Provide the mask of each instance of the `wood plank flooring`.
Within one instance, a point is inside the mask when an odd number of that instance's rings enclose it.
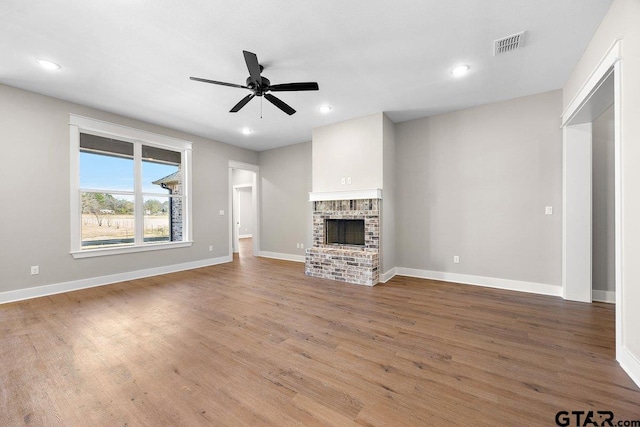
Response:
[[[243,256],[228,264],[160,276],[0,306],[0,426],[70,426],[251,426],[260,425],[345,426],[462,425],[485,426],[554,426],[557,411],[613,411],[616,420],[640,420],[640,392],[614,360],[614,305],[572,303],[557,298],[401,277],[373,288],[305,277],[303,264]]]

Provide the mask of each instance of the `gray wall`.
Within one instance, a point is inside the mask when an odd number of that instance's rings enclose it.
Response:
[[[560,125],[562,98],[561,90],[540,94],[436,116],[396,124],[397,167],[396,206],[397,265],[402,267],[555,285],[561,285],[562,235],[562,140]],[[545,215],[545,206],[554,206],[554,215]],[[460,264],[453,264],[453,255],[460,256]]]
[[[233,160],[257,164],[257,153],[195,136],[103,112],[90,108],[6,86],[0,84],[0,132],[4,161],[0,171],[0,179],[3,183],[3,203],[0,213],[3,241],[0,251],[0,292],[71,281],[227,256],[229,237],[228,217],[218,215],[219,210],[228,210],[228,161]],[[69,112],[101,120],[187,140],[193,142],[193,178],[192,197],[194,242],[192,247],[82,259],[74,259],[70,254],[70,193]],[[33,265],[40,265],[40,274],[32,276],[29,269]],[[209,252],[208,245],[213,245],[213,252]]]
[[[284,254],[304,256],[304,249],[312,245],[312,204],[308,201],[311,188],[311,142],[264,151],[259,153],[261,184],[261,251]],[[297,243],[304,243],[304,248],[296,248]]]
[[[592,123],[592,157],[593,161],[592,176],[593,195],[592,222],[593,226],[592,243],[592,285],[594,290],[615,291],[615,245],[614,164],[614,117],[613,106]]]

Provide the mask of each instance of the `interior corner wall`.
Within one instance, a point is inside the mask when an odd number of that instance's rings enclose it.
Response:
[[[393,270],[396,265],[396,185],[395,181],[396,175],[396,163],[395,159],[396,153],[395,130],[395,124],[385,115],[383,115],[383,187],[381,235],[381,242],[382,246],[381,255],[381,278],[385,275],[389,277],[393,277]]]
[[[396,195],[397,267],[525,282],[533,292],[546,288],[560,289],[562,277],[562,135],[560,127],[562,92],[558,90],[396,124]],[[553,206],[553,215],[545,215],[545,206]],[[460,263],[454,265],[453,256],[460,256]]]
[[[4,243],[0,249],[0,293],[80,281],[89,286],[93,279],[140,271],[165,269],[169,266],[193,263],[202,264],[229,256],[229,223],[227,217],[218,215],[219,210],[227,210],[229,197],[228,162],[232,160],[256,164],[258,159],[258,153],[166,128],[0,84],[0,138],[3,142],[3,163],[0,173],[2,182],[11,184],[3,187],[3,206],[0,213]],[[74,259],[70,254],[70,148],[69,113],[71,113],[193,142],[192,180],[192,205],[193,245],[189,247],[79,259]],[[30,268],[33,264],[40,267],[40,275],[30,275]]]
[[[622,39],[622,46],[620,110],[621,133],[621,185],[622,215],[621,232],[623,238],[620,256],[622,265],[621,301],[622,307],[622,345],[628,353],[626,364],[628,371],[633,374],[636,383],[640,384],[640,334],[637,327],[640,323],[640,269],[640,227],[640,154],[640,96],[640,54],[640,2],[636,0],[614,0],[610,8],[580,60],[567,81],[563,90],[563,103],[565,109],[578,93],[609,48],[618,39]]]
[[[259,160],[261,183],[261,206],[260,210],[261,220],[261,253],[271,256],[289,259],[304,258],[305,248],[312,246],[312,204],[309,200],[309,192],[311,192],[311,177],[312,153],[311,142],[308,142],[259,152]],[[296,246],[300,243],[304,244],[303,249]]]
[[[610,292],[615,292],[615,204],[614,194],[615,190],[614,181],[614,114],[612,106],[593,122],[592,129],[592,184],[593,188],[592,209],[592,286],[594,290],[600,290]]]

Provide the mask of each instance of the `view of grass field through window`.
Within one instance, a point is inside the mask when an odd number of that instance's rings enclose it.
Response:
[[[127,246],[142,243],[135,241],[136,214],[135,203],[136,197],[134,171],[133,149],[126,146],[124,142],[117,141],[123,148],[116,147],[111,152],[108,144],[100,140],[100,150],[81,148],[80,159],[81,228],[81,241],[82,249],[92,249],[102,247]],[[181,184],[179,153],[152,147],[144,147],[148,158],[142,158],[141,165],[142,174],[141,191],[143,207],[141,220],[143,224],[143,243],[150,243],[182,240],[181,225]]]

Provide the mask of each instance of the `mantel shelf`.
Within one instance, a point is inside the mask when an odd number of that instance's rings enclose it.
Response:
[[[348,200],[369,199],[382,199],[382,189],[364,189],[360,190],[335,191],[331,192],[309,192],[309,201],[313,202],[316,201]]]

